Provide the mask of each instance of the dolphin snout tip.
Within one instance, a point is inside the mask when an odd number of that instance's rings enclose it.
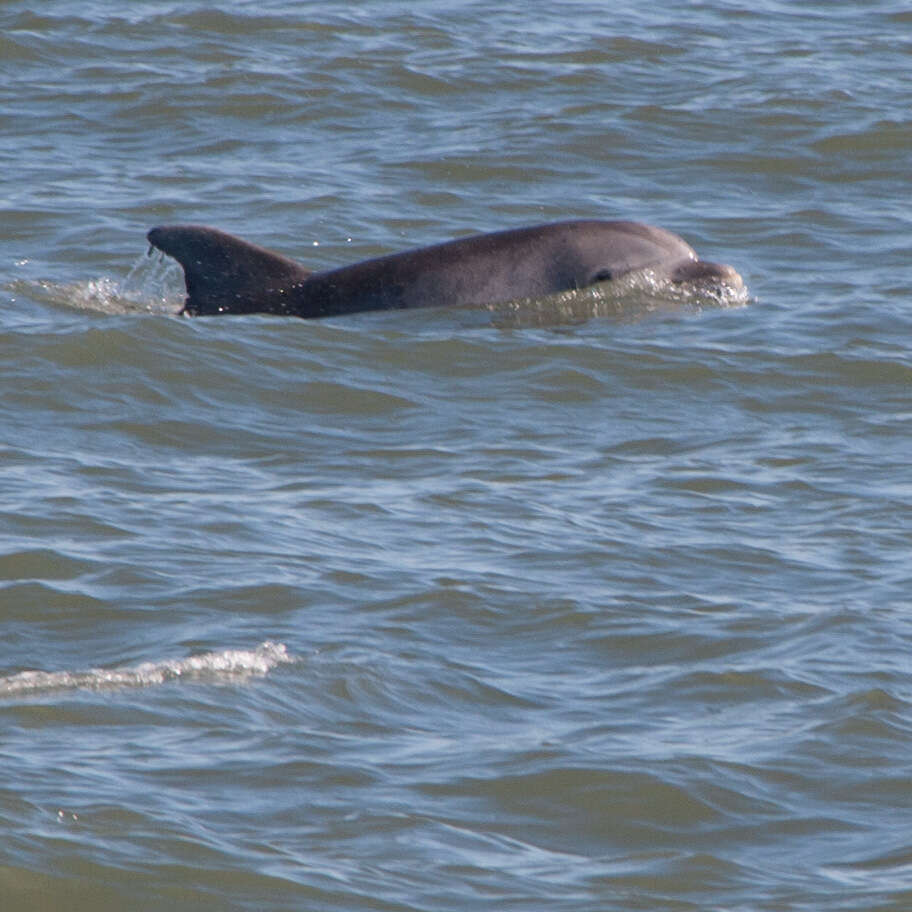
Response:
[[[678,283],[692,282],[701,284],[724,285],[735,290],[744,289],[744,281],[740,274],[730,265],[700,260],[688,260],[676,267],[671,276],[673,282]]]

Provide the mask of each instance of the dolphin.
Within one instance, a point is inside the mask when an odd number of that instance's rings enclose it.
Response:
[[[476,235],[380,257],[329,270],[311,271],[293,260],[216,229],[198,225],[161,226],[149,230],[147,237],[152,246],[175,258],[183,268],[187,295],[182,313],[194,315],[267,313],[315,318],[366,311],[441,306],[486,306],[548,295],[610,281],[639,270],[648,270],[660,280],[677,285],[742,288],[743,280],[731,266],[703,261],[685,241],[668,230],[636,222],[587,220],[558,222]]]

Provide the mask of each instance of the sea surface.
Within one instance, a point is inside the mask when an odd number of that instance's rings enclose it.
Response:
[[[0,38],[0,910],[222,910],[334,912],[756,912],[908,912],[912,906],[912,18],[908,0],[493,3],[470,0],[347,3],[1,0]],[[743,274],[749,293],[740,300],[682,300],[661,294],[535,302],[515,308],[431,309],[307,321],[264,316],[183,318],[180,268],[147,252],[146,230],[164,222],[209,223],[321,269],[468,234],[568,218],[625,218],[662,225]]]

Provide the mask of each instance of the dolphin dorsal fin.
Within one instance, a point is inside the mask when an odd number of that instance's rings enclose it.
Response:
[[[215,229],[195,224],[155,227],[146,236],[152,245],[177,260],[183,268],[187,293],[184,311],[193,315],[222,313],[287,312],[289,295],[304,282],[311,273],[293,260]]]

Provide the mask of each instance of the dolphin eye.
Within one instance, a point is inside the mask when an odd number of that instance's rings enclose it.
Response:
[[[601,269],[592,278],[593,283],[608,281],[612,280],[613,276],[611,269]]]

